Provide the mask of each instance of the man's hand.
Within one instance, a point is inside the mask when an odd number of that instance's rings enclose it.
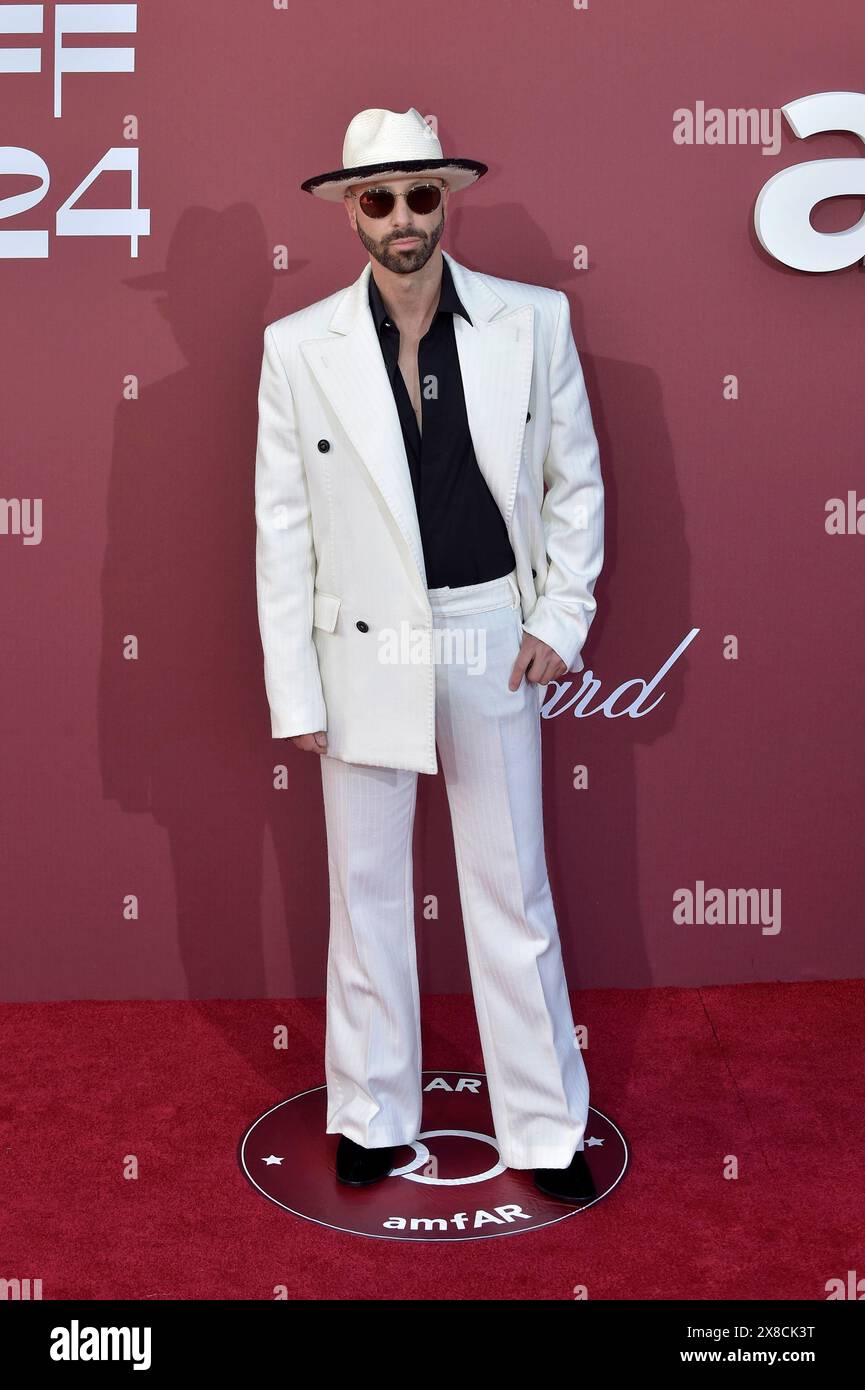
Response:
[[[327,740],[325,730],[292,737],[291,740],[295,746],[304,751],[309,751],[324,755],[327,751]]]
[[[525,672],[527,681],[537,684],[545,684],[566,674],[568,669],[565,663],[554,649],[530,633],[525,633],[508,684],[509,690],[516,691],[519,687]]]

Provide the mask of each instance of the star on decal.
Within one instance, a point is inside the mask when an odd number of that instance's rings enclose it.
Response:
[[[598,1138],[590,1137],[585,1141],[588,1146],[602,1146],[604,1142],[604,1138]]]
[[[271,1155],[262,1160],[269,1166],[274,1164],[278,1165],[283,1162],[283,1157],[278,1157]]]

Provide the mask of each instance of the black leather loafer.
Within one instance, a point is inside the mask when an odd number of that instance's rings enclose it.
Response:
[[[567,1167],[562,1169],[548,1168],[535,1169],[533,1174],[536,1187],[546,1195],[575,1204],[590,1201],[597,1197],[597,1191],[583,1151],[578,1149]]]
[[[361,1186],[375,1182],[387,1176],[393,1167],[393,1147],[367,1149],[343,1135],[340,1139],[336,1157],[336,1170],[338,1180],[349,1185]]]

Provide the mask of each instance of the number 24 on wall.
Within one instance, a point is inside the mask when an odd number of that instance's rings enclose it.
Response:
[[[130,236],[130,256],[138,256],[138,238],[150,234],[150,210],[138,207],[139,162],[137,148],[111,147],[56,211],[56,236]],[[46,163],[34,151],[12,146],[0,147],[0,177],[5,174],[32,175],[40,180],[39,186],[18,194],[0,198],[0,221],[28,211],[45,197],[50,183],[50,174]],[[102,171],[128,170],[130,177],[130,206],[126,208],[79,208],[74,205]],[[47,258],[49,249],[49,233],[47,229],[15,230],[0,229],[0,259]]]

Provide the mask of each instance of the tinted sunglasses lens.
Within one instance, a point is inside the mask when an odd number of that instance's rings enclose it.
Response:
[[[431,213],[439,206],[441,199],[441,189],[434,185],[426,185],[411,189],[407,196],[407,203],[410,210],[418,215],[425,215]]]
[[[359,197],[358,201],[361,209],[365,215],[371,218],[380,218],[389,214],[394,206],[395,199],[393,193],[384,189],[365,190]]]

